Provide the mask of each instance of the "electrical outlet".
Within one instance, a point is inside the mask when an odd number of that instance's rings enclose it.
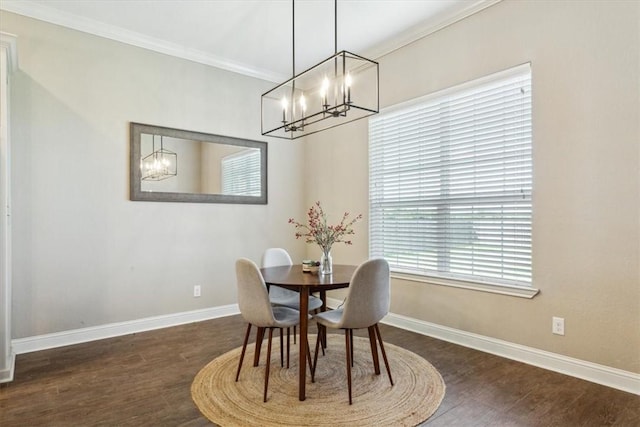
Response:
[[[200,297],[201,295],[201,287],[200,285],[196,285],[194,286],[193,295],[195,297]]]
[[[552,317],[552,332],[553,334],[562,335],[564,336],[564,318],[556,317]]]

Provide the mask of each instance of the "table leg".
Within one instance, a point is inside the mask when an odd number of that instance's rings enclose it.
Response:
[[[304,401],[306,397],[305,395],[306,377],[307,350],[308,316],[309,287],[302,286],[299,293],[300,295],[300,328],[299,351],[299,400]]]

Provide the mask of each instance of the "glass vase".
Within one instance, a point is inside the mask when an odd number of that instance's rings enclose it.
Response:
[[[332,274],[332,259],[330,251],[330,248],[322,248],[322,253],[320,263],[319,274],[328,275]]]

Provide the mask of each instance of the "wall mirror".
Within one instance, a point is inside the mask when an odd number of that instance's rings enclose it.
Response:
[[[267,143],[263,142],[184,130],[137,123],[130,123],[130,199],[138,201],[261,204],[267,204]]]

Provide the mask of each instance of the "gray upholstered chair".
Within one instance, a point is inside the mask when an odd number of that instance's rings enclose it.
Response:
[[[282,306],[292,308],[299,310],[300,297],[298,292],[277,286],[269,286],[269,299],[274,306]],[[261,262],[262,267],[285,266],[289,266],[293,264],[290,256],[286,250],[281,248],[268,248],[263,254]],[[308,308],[310,312],[314,312],[322,307],[322,300],[310,294],[309,299]],[[296,328],[294,325],[294,343],[296,334]]]
[[[380,346],[391,385],[393,386],[393,381],[383,343],[377,323],[388,313],[390,304],[390,272],[388,262],[382,258],[376,258],[367,261],[360,265],[355,271],[349,286],[346,300],[342,307],[338,309],[319,313],[314,316],[320,328],[324,332],[326,328],[345,329],[346,362],[349,398],[349,404],[352,404],[351,370],[353,362],[353,330],[367,328],[371,345],[375,374],[379,376],[380,372],[376,339]],[[312,368],[312,378],[315,378],[315,369],[317,361],[321,333],[319,333]]]
[[[299,311],[299,293],[295,291],[276,286],[270,286],[269,293],[269,298],[272,304],[278,306],[283,306],[293,308]],[[266,267],[292,265],[292,261],[287,251],[281,248],[269,248],[263,254],[261,263],[263,268]],[[322,300],[314,296],[309,296],[309,311],[313,311],[319,309],[322,305]]]
[[[268,339],[267,357],[265,370],[264,391],[263,401],[267,402],[267,394],[271,357],[272,334],[274,328],[280,329],[281,355],[281,365],[282,363],[282,330],[298,324],[300,317],[299,311],[288,307],[272,307],[268,294],[266,285],[257,265],[251,260],[243,258],[236,262],[237,290],[238,303],[241,314],[248,323],[235,380],[238,381],[252,325],[257,327],[260,335],[260,328],[265,328],[269,330]],[[289,357],[289,336],[287,332],[287,361]],[[310,350],[307,349],[309,364],[311,368]]]

